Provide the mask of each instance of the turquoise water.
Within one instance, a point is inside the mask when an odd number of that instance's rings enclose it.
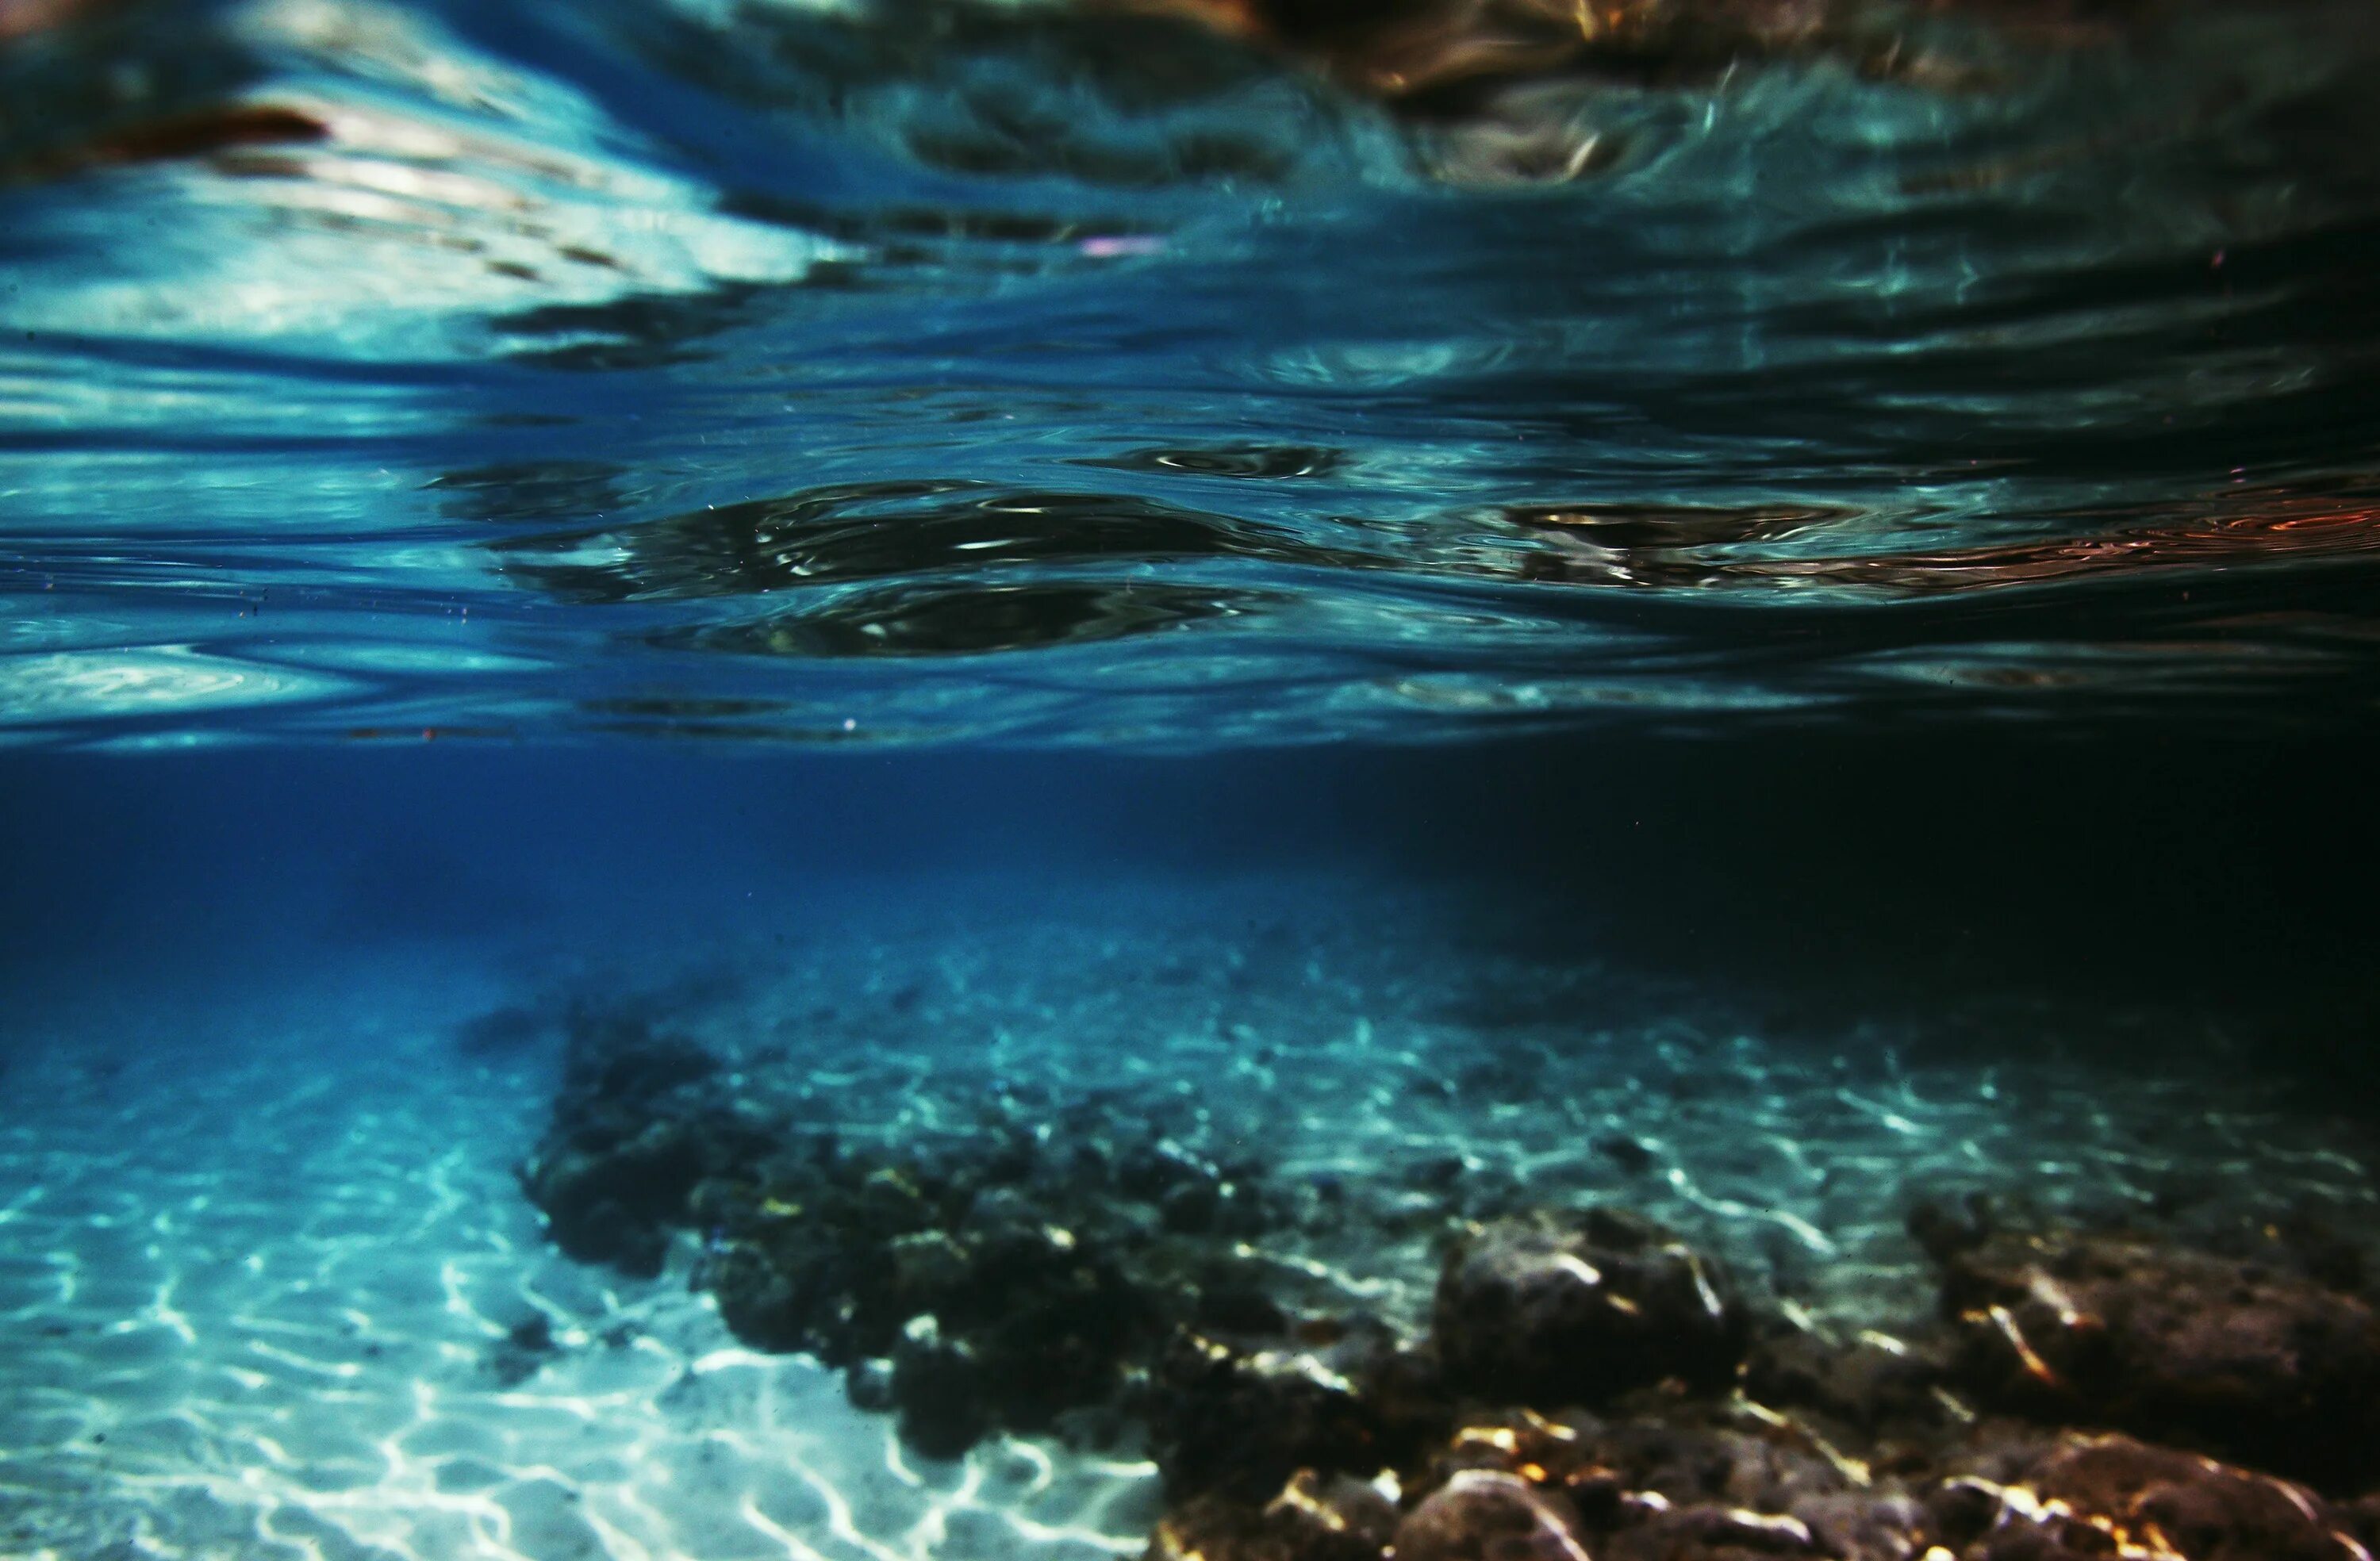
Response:
[[[2380,1539],[2380,1180],[2370,729],[2380,685],[2380,31],[2364,6],[2031,0],[0,0],[0,1558],[252,1561],[2369,1561]]]

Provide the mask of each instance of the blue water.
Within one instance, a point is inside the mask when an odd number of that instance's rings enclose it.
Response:
[[[0,0],[0,1557],[221,1561],[1496,1561],[1442,1523],[1486,1482],[1560,1561],[2028,1561],[2129,1534],[2168,1561],[2366,1561],[2380,1546],[2380,1192],[2371,741],[2380,656],[2380,30],[2362,5],[1432,0]],[[1460,1292],[1471,1256],[1528,1228],[1548,1275],[1682,1327],[1528,1353],[1531,1316]]]
[[[1406,117],[1263,50],[1153,23],[992,8],[283,3],[115,8],[16,41],[1,57],[0,586],[8,604],[6,730],[23,744],[166,745],[241,739],[670,733],[802,743],[992,741],[1175,749],[1331,738],[1432,739],[1599,722],[1725,731],[1774,722],[2170,720],[2260,727],[2355,721],[2368,707],[2374,383],[2373,33],[2351,5],[2207,10],[2061,26],[2024,15],[1896,23],[1912,64],[1877,67],[1866,34],[1708,74],[1575,80],[1519,115],[1528,136],[1597,151],[1576,179],[1549,181],[1486,129]]]

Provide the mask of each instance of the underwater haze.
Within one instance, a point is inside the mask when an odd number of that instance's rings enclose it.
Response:
[[[2380,607],[2380,20],[2325,0],[0,0],[0,1558],[64,1561],[2370,1561],[2380,1549],[2380,812],[2372,805]]]

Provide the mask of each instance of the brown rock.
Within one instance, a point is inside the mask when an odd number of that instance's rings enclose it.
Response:
[[[1994,1490],[1986,1526],[1956,1551],[1961,1561],[2091,1561],[2118,1556],[2155,1557],[2161,1561],[2363,1561],[2361,1550],[2347,1534],[2347,1516],[2301,1487],[2173,1449],[2148,1446],[2121,1436],[2074,1438],[2037,1461],[2020,1482]]]
[[[2127,1236],[2070,1233],[2027,1237],[2003,1233],[1949,1259],[1943,1267],[1942,1301],[1960,1335],[1954,1374],[1961,1386],[1985,1404],[2069,1424],[2109,1426],[2164,1440],[2191,1444],[2281,1472],[2352,1488],[2380,1474],[2380,1320],[2362,1300],[2253,1263],[2174,1248]]]
[[[1393,1553],[1397,1561],[1592,1561],[1578,1531],[1577,1515],[1567,1500],[1513,1475],[1495,1470],[1462,1470],[1409,1513],[1396,1530]]]
[[[1169,1512],[1152,1537],[1147,1561],[1376,1561],[1379,1560],[1393,1536],[1398,1523],[1395,1507],[1375,1487],[1344,1475],[1326,1476],[1300,1469],[1270,1501],[1259,1508],[1214,1493],[1195,1496]]]
[[[1451,1392],[1464,1398],[1547,1408],[1599,1403],[1628,1390],[1674,1378],[1694,1388],[1716,1389],[1731,1380],[1747,1341],[1748,1325],[1720,1270],[1666,1230],[1631,1216],[1599,1209],[1582,1216],[1540,1216],[1495,1221],[1452,1255],[1442,1273],[1433,1305],[1433,1335]]]

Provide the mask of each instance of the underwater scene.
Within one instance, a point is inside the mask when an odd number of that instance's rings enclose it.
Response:
[[[2337,0],[0,0],[0,1561],[2374,1561],[2380,1512],[2380,11]]]

